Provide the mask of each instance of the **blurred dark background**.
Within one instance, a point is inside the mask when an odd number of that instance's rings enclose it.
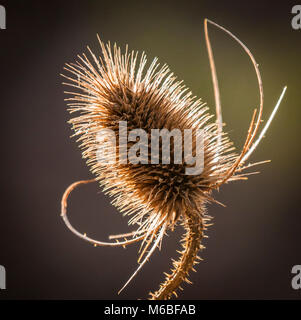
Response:
[[[64,100],[61,73],[65,62],[71,62],[90,45],[98,54],[97,32],[104,41],[117,42],[122,48],[128,42],[130,49],[145,51],[150,60],[156,56],[183,80],[195,95],[203,98],[214,113],[214,98],[203,32],[203,19],[207,17],[229,29],[248,45],[260,65],[265,91],[264,120],[268,117],[284,85],[288,86],[287,94],[265,138],[252,157],[253,161],[271,159],[272,163],[259,167],[261,173],[244,182],[237,182],[225,185],[215,195],[216,199],[226,204],[226,208],[211,204],[207,209],[214,218],[214,224],[207,233],[209,238],[205,240],[206,249],[201,253],[204,260],[191,275],[192,285],[185,285],[180,299],[301,299],[301,291],[291,289],[291,267],[301,262],[300,167],[301,30],[293,30],[291,26],[291,7],[299,1],[156,1],[1,1],[7,12],[7,30],[0,30],[1,157],[0,263],[7,269],[7,290],[0,290],[0,299],[130,299],[145,298],[150,290],[156,290],[163,277],[163,271],[169,271],[172,257],[177,257],[181,227],[164,239],[162,251],[157,251],[136,278],[119,297],[116,293],[136,268],[138,245],[121,248],[95,248],[74,236],[65,226],[60,217],[60,199],[66,187],[74,181],[92,177],[73,138],[71,128],[66,122],[69,118]],[[248,57],[234,41],[219,30],[210,27],[210,34],[217,65],[226,128],[239,150],[242,146],[253,109],[258,105],[258,93],[255,73]],[[111,204],[109,200],[95,184],[82,187],[71,194],[69,211],[71,222],[81,231],[94,238],[107,240],[107,235],[128,232],[127,221]]]

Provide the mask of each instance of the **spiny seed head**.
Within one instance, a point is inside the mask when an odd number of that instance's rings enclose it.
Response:
[[[79,60],[74,64],[67,64],[65,68],[73,76],[65,76],[69,81],[68,85],[77,88],[79,92],[67,92],[73,96],[68,99],[71,114],[76,111],[81,114],[70,120],[83,152],[83,156],[103,188],[108,193],[114,198],[113,203],[121,211],[134,216],[129,223],[138,223],[149,226],[163,220],[168,221],[170,226],[182,215],[189,211],[200,212],[203,205],[210,197],[210,193],[223,178],[227,171],[235,161],[236,157],[231,151],[231,143],[224,133],[221,138],[222,143],[218,147],[217,143],[218,135],[216,123],[207,123],[212,117],[207,113],[207,109],[201,100],[196,100],[180,80],[176,82],[176,78],[166,65],[160,66],[155,58],[146,71],[146,57],[144,52],[138,60],[138,53],[133,52],[129,53],[127,47],[124,55],[115,44],[112,50],[109,42],[106,46],[100,41],[103,58],[97,58],[89,49],[92,59],[88,59],[86,55],[78,56]],[[147,164],[119,163],[118,159],[123,155],[121,149],[117,146],[116,162],[105,165],[97,160],[97,152],[101,144],[96,137],[100,129],[111,129],[119,140],[119,121],[127,121],[127,131],[140,128],[147,132],[148,148],[151,140],[151,129],[164,129],[170,130],[178,129],[184,134],[184,129],[190,129],[194,132],[202,128],[203,138],[204,166],[202,172],[196,175],[189,175],[185,174],[186,163],[174,164],[172,160],[175,156],[173,146],[176,141],[171,141],[171,164],[162,164],[162,140],[160,143],[159,164],[151,163],[149,154]],[[132,142],[127,145],[126,154],[134,143]],[[196,141],[194,136],[193,141],[195,151]]]
[[[99,40],[104,58],[97,58],[88,47],[92,58],[92,63],[84,53],[75,64],[68,64],[65,68],[72,76],[63,76],[69,80],[68,85],[78,89],[77,92],[67,92],[73,96],[68,99],[71,113],[76,111],[81,114],[70,120],[83,152],[83,156],[97,179],[76,181],[66,189],[61,201],[61,215],[68,228],[80,238],[101,246],[124,246],[142,240],[138,262],[139,266],[119,292],[125,288],[149,259],[157,246],[161,247],[162,239],[168,228],[172,230],[179,217],[186,232],[181,242],[183,249],[177,262],[173,260],[171,271],[155,293],[150,292],[150,298],[155,300],[170,299],[184,281],[191,283],[187,278],[190,270],[201,259],[197,254],[203,247],[201,242],[211,217],[206,214],[205,205],[207,201],[215,201],[211,196],[212,190],[229,181],[245,179],[248,174],[243,171],[266,161],[244,165],[264,136],[278,108],[286,90],[285,87],[272,113],[262,131],[258,133],[263,111],[263,90],[261,76],[255,59],[248,48],[228,30],[205,18],[204,28],[216,103],[217,124],[208,122],[211,118],[201,100],[196,100],[184,85],[171,73],[165,64],[160,68],[156,58],[146,70],[146,57],[144,52],[138,60],[138,53],[125,51],[124,55],[115,44],[112,51],[109,42],[106,46]],[[244,145],[239,155],[233,153],[232,144],[223,132],[221,105],[214,61],[207,28],[208,22],[225,32],[238,42],[251,59],[256,72],[259,87],[260,99],[258,113],[254,110]],[[134,232],[113,236],[111,238],[132,237],[129,241],[109,243],[92,239],[74,229],[67,218],[67,200],[70,193],[77,186],[95,181],[99,181],[104,190],[114,198],[113,203],[123,212],[134,215],[128,223],[137,223],[139,227]],[[202,156],[201,170],[191,172],[193,161],[197,167],[200,135]],[[160,132],[154,157],[153,150],[153,131]],[[195,135],[189,137],[189,153],[187,158],[185,134],[187,130]],[[168,156],[164,141],[168,137]],[[115,141],[120,141],[117,149]],[[162,131],[169,134],[161,136]],[[181,135],[171,134],[176,131]]]

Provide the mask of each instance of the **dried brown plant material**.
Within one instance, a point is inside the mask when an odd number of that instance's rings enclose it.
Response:
[[[246,46],[227,30],[208,20],[205,20],[205,34],[210,63],[215,94],[217,122],[209,122],[212,118],[202,101],[196,99],[165,65],[160,67],[156,58],[146,70],[146,57],[144,53],[138,59],[138,53],[125,51],[124,55],[115,43],[112,50],[110,43],[106,45],[98,39],[102,50],[103,58],[99,58],[88,48],[91,58],[83,54],[76,63],[66,64],[65,70],[71,75],[64,77],[69,81],[65,84],[77,89],[77,92],[66,92],[72,96],[67,99],[70,112],[79,114],[70,120],[81,147],[83,156],[96,179],[75,182],[66,190],[62,200],[62,216],[68,228],[78,236],[97,246],[124,246],[141,240],[139,267],[120,291],[124,288],[142,267],[156,248],[161,245],[163,236],[168,230],[172,230],[177,223],[181,223],[186,231],[182,243],[183,249],[178,260],[173,262],[173,267],[158,290],[150,294],[150,299],[169,299],[178,289],[183,281],[189,282],[188,273],[200,259],[198,255],[202,248],[201,241],[210,219],[205,210],[206,203],[213,201],[217,202],[212,196],[212,192],[228,181],[247,179],[244,170],[260,163],[244,165],[264,135],[277,109],[284,94],[284,90],[268,122],[255,142],[262,117],[263,103],[263,92],[261,78],[256,61]],[[250,57],[256,71],[259,87],[260,97],[259,112],[254,111],[242,151],[238,154],[234,152],[233,144],[223,130],[220,98],[214,61],[207,28],[208,22],[225,31],[239,43]],[[134,143],[129,143],[125,151],[118,145],[116,155],[118,161],[108,164],[97,162],[97,152],[100,146],[97,134],[100,129],[110,129],[115,133],[117,141],[120,137],[119,121],[127,122],[127,130],[142,128],[147,134],[149,147],[152,129],[179,129],[183,134],[186,129],[196,130],[202,129],[204,133],[203,141],[204,161],[203,171],[197,175],[185,175],[186,162],[163,164],[161,154],[159,164],[153,164],[148,154],[146,164],[119,163],[120,158],[128,155],[129,149]],[[125,238],[120,242],[103,242],[92,239],[74,229],[67,218],[67,199],[71,191],[80,184],[98,181],[103,190],[113,198],[113,204],[122,212],[130,217],[129,224],[136,225],[138,229],[128,234],[111,236],[111,239]],[[175,158],[174,150],[171,145],[171,159]]]

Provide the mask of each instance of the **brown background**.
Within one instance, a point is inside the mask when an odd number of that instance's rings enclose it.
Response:
[[[119,297],[117,291],[136,268],[137,244],[127,248],[94,248],[67,231],[59,216],[60,199],[64,190],[71,182],[91,176],[74,140],[69,138],[71,134],[60,76],[64,63],[71,61],[89,45],[98,53],[96,33],[105,41],[110,40],[140,51],[145,50],[150,60],[157,55],[162,63],[167,62],[171,68],[191,89],[195,95],[203,97],[213,111],[214,100],[201,22],[207,17],[228,28],[249,46],[260,64],[265,90],[264,120],[268,117],[284,85],[288,86],[287,94],[266,137],[252,157],[253,161],[272,159],[271,164],[260,167],[261,174],[250,178],[248,182],[238,182],[223,186],[215,198],[226,204],[226,209],[212,204],[207,208],[214,219],[214,226],[210,227],[202,255],[205,260],[197,266],[197,272],[190,275],[194,285],[186,285],[181,299],[275,299],[301,299],[301,291],[291,289],[291,266],[301,263],[300,165],[300,117],[301,31],[291,29],[291,9],[293,4],[288,1],[168,1],[46,1],[18,1],[0,2],[7,7],[7,30],[0,30],[1,164],[0,264],[7,268],[7,291],[0,291],[0,299],[128,299],[145,298],[149,290],[157,289],[163,271],[168,271],[171,257],[176,257],[181,228],[164,239],[162,251],[157,251],[136,278]],[[209,28],[217,64],[226,128],[237,147],[241,148],[251,114],[258,101],[256,78],[248,57],[235,42],[218,30]],[[96,185],[88,185],[74,192],[70,207],[71,221],[80,230],[95,238],[106,240],[108,235],[128,231],[127,222],[103,194]]]

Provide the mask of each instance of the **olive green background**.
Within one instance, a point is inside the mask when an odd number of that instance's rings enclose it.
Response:
[[[7,30],[0,30],[1,172],[0,263],[7,269],[7,290],[0,292],[0,299],[129,299],[146,298],[149,290],[156,290],[163,277],[163,271],[168,271],[171,265],[170,259],[176,257],[182,231],[181,227],[164,239],[161,252],[157,251],[120,297],[116,293],[136,268],[138,245],[126,248],[95,248],[74,236],[64,225],[59,215],[61,194],[71,182],[91,177],[74,139],[70,139],[71,128],[66,122],[69,118],[64,100],[61,73],[65,62],[71,62],[90,45],[95,52],[99,52],[96,33],[105,41],[117,42],[123,49],[127,43],[130,49],[145,51],[150,62],[156,55],[161,63],[167,63],[179,79],[183,79],[195,96],[202,97],[214,113],[214,98],[203,31],[203,21],[206,17],[228,28],[250,48],[260,66],[265,92],[264,119],[268,118],[284,86],[288,86],[287,93],[266,137],[252,156],[252,161],[271,159],[272,163],[257,167],[261,174],[252,176],[248,181],[230,183],[221,187],[213,196],[227,206],[208,205],[208,213],[213,216],[214,225],[207,231],[206,248],[201,254],[204,259],[196,268],[198,272],[190,274],[193,285],[185,285],[180,299],[300,299],[301,291],[291,289],[291,267],[301,262],[300,164],[301,30],[293,30],[291,26],[291,7],[297,2],[281,1],[70,1],[61,2],[20,1],[1,2],[7,9]],[[222,32],[210,26],[210,34],[215,57],[220,86],[225,128],[239,151],[242,146],[253,110],[258,104],[258,91],[255,73],[248,57],[234,41]],[[94,238],[106,240],[108,235],[128,231],[127,222],[95,184],[83,187],[72,194],[69,212],[71,221],[79,230]]]

